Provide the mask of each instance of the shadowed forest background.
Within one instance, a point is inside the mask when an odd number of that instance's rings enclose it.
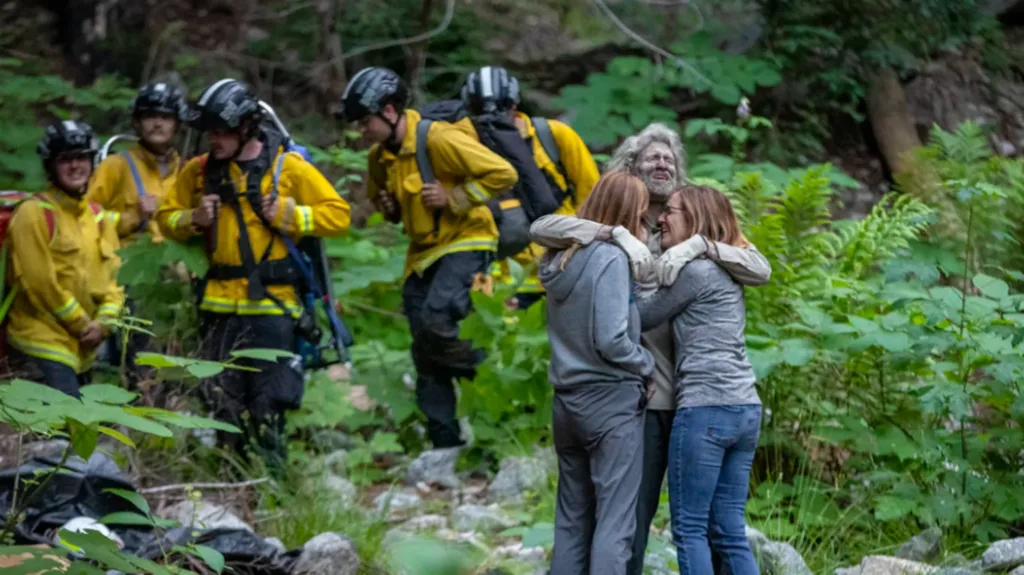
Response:
[[[551,545],[555,480],[550,458],[550,392],[544,306],[512,312],[502,304],[514,288],[474,297],[475,310],[462,332],[490,352],[475,381],[461,384],[460,413],[472,428],[475,443],[461,457],[456,485],[417,487],[410,464],[425,447],[421,415],[415,409],[408,329],[399,305],[406,238],[376,213],[363,195],[367,147],[331,117],[349,76],[366,65],[390,66],[410,83],[414,104],[457,97],[467,73],[483,65],[503,65],[520,79],[526,112],[571,123],[601,163],[621,140],[653,122],[663,122],[684,134],[689,177],[728,191],[749,238],[773,264],[771,283],[747,290],[747,337],[765,412],[747,522],[766,536],[763,572],[803,573],[770,553],[776,541],[793,546],[813,573],[831,573],[871,555],[895,555],[903,542],[922,531],[937,542],[915,561],[973,571],[992,542],[1024,536],[1024,223],[1024,2],[1017,0],[287,0],[80,0],[32,2],[0,1],[0,189],[39,190],[46,182],[34,149],[46,122],[60,118],[84,119],[105,137],[132,131],[128,106],[138,85],[157,80],[180,82],[194,99],[202,88],[225,76],[245,80],[269,103],[353,208],[353,233],[328,243],[344,319],[355,334],[351,368],[313,374],[307,383],[304,407],[289,418],[292,464],[285,480],[202,494],[232,510],[259,533],[294,549],[321,532],[342,532],[354,541],[361,573],[534,573]],[[122,251],[121,282],[132,286],[158,340],[156,352],[182,358],[195,356],[197,337],[189,283],[161,270],[178,260],[197,274],[205,264],[198,247],[142,241]],[[117,450],[140,486],[221,480],[225,472],[257,479],[264,473],[211,447],[203,434],[185,428],[168,437],[130,434],[137,448]],[[168,363],[144,387],[146,405],[199,413],[194,388],[206,372]],[[389,551],[399,520],[422,518],[420,529],[449,542]],[[664,503],[649,550],[649,572],[673,573]],[[462,506],[498,502],[489,520],[466,523]],[[148,498],[155,513],[179,502],[165,494]],[[13,432],[0,441],[5,461],[21,443]],[[518,475],[510,488],[493,477],[513,467]],[[745,98],[750,116],[736,113]]]

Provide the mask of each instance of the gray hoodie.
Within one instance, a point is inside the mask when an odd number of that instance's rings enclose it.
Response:
[[[559,267],[566,251],[546,255],[537,273],[547,292],[548,330],[552,353],[549,369],[549,379],[557,391],[582,385],[622,383],[642,383],[653,373],[654,361],[650,353],[640,345],[640,318],[634,298],[628,258],[618,246],[598,242],[580,249],[570,258],[563,271]]]

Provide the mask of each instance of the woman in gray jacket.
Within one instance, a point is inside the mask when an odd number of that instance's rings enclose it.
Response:
[[[701,258],[687,264],[670,285],[638,303],[644,331],[671,320],[675,346],[676,413],[670,439],[668,474],[673,541],[676,545],[680,575],[713,575],[711,547],[720,558],[731,575],[757,575],[759,571],[746,539],[744,518],[750,471],[758,441],[762,411],[745,345],[745,304],[743,287],[715,262]],[[739,247],[747,244],[727,196],[710,187],[687,186],[672,195],[659,219],[662,227],[662,246],[665,250],[694,236]]]
[[[558,458],[559,476],[551,572],[560,575],[625,575],[634,535],[642,465],[643,420],[647,396],[645,383],[655,369],[652,355],[640,345],[640,321],[627,254],[615,244],[596,242],[582,248],[578,245],[545,256],[538,273],[547,293],[547,317],[552,354],[548,376],[554,388],[553,413],[554,442]],[[631,234],[642,234],[642,219],[647,207],[647,193],[642,180],[623,172],[612,172],[603,176],[579,211],[581,217],[614,227],[613,235],[627,243]]]

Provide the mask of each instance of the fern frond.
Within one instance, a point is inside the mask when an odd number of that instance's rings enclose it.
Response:
[[[840,255],[836,263],[839,273],[848,277],[862,279],[884,261],[893,257],[900,251],[909,247],[910,241],[919,237],[933,220],[934,211],[922,202],[913,197],[888,194],[875,206],[867,217],[849,226],[837,226],[839,243],[836,247]]]
[[[988,158],[993,154],[979,125],[969,121],[960,125],[956,131],[951,133],[944,130],[936,124],[931,129],[931,142],[940,152],[943,160],[964,164],[971,164]]]

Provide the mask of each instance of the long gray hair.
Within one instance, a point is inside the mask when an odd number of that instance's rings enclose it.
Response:
[[[677,185],[687,181],[685,152],[679,134],[662,123],[652,123],[636,135],[628,137],[614,152],[605,167],[605,172],[619,170],[637,174],[636,168],[641,154],[651,143],[659,142],[668,146],[675,157]]]

